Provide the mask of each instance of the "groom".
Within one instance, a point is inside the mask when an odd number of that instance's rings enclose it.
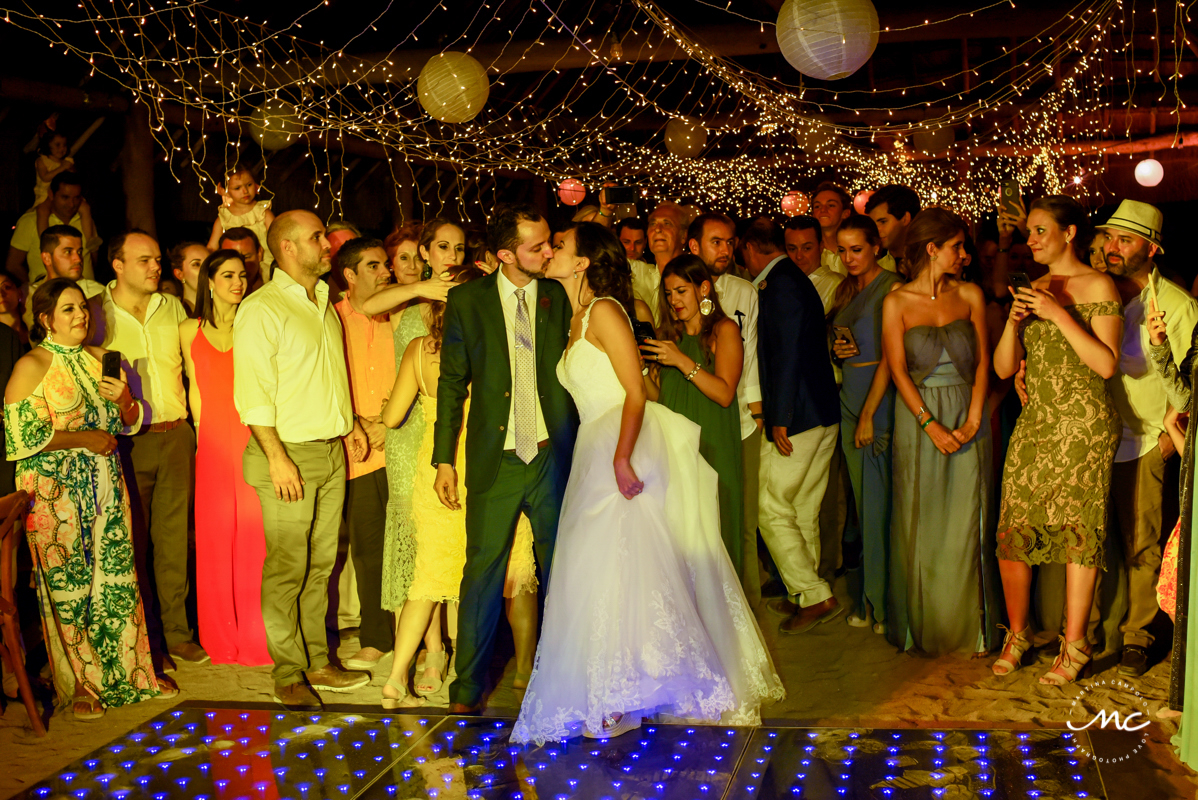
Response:
[[[456,661],[457,679],[450,687],[451,713],[475,713],[479,709],[495,631],[502,608],[504,579],[518,515],[523,509],[533,528],[536,556],[546,579],[551,564],[561,503],[571,463],[578,418],[572,399],[556,378],[556,367],[568,342],[571,304],[558,282],[541,279],[552,252],[549,224],[533,208],[523,205],[501,205],[488,222],[488,239],[502,266],[491,275],[450,289],[445,312],[433,454],[437,475],[434,487],[442,503],[451,509],[459,509],[455,460],[467,393],[472,395],[466,438],[466,559],[461,587]]]

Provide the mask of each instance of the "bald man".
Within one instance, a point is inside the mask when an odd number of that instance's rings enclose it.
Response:
[[[268,648],[274,663],[274,700],[292,710],[321,709],[318,692],[345,692],[369,683],[368,673],[345,671],[329,663],[324,623],[328,600],[328,580],[334,564],[346,485],[345,447],[357,462],[367,456],[366,434],[354,423],[340,318],[329,301],[329,286],[318,278],[330,270],[330,246],[323,223],[309,211],[291,211],[278,215],[268,231],[268,246],[276,260],[272,280],[243,301],[234,322],[234,401],[242,421],[253,433],[243,457],[244,476],[261,501],[267,551],[262,580],[262,608]]]

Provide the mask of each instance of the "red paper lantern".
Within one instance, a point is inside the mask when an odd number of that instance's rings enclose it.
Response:
[[[561,182],[558,189],[558,194],[561,201],[565,204],[571,206],[576,206],[584,200],[587,193],[586,187],[576,179],[570,178]]]
[[[873,193],[873,191],[867,190],[860,190],[855,196],[853,202],[854,209],[860,214],[865,214],[866,205]]]
[[[788,216],[792,217],[806,213],[809,205],[809,201],[806,195],[797,191],[793,191],[788,193],[782,198],[781,205],[783,212]]]

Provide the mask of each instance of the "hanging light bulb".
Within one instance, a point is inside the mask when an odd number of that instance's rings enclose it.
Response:
[[[612,42],[610,48],[610,55],[612,60],[623,60],[624,54],[622,44],[618,36],[613,33],[612,37]]]
[[[1153,158],[1149,158],[1140,161],[1135,168],[1135,178],[1140,185],[1148,187],[1153,187],[1158,185],[1163,180],[1164,172],[1163,167],[1160,162]]]

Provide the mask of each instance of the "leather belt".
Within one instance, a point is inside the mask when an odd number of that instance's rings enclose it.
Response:
[[[544,449],[549,444],[549,440],[545,439],[540,441],[537,443],[538,449]],[[515,447],[510,449],[505,449],[504,452],[507,453],[516,453]]]
[[[149,432],[166,432],[174,429],[183,423],[183,420],[174,420],[172,421],[160,422],[152,423],[148,428]]]

